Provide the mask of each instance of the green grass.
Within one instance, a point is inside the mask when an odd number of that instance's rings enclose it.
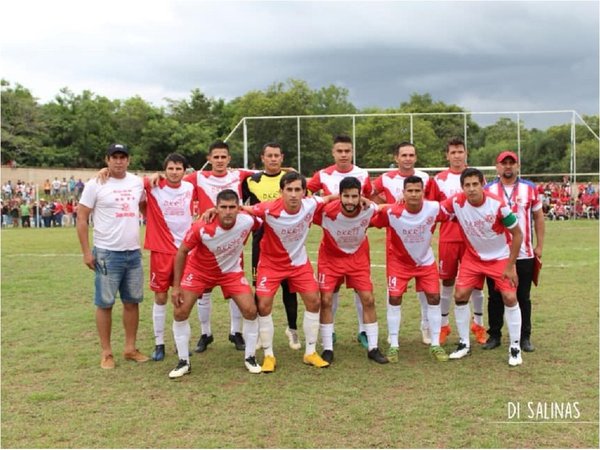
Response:
[[[74,229],[26,230],[2,230],[2,347],[2,447],[23,448],[64,447],[110,448],[249,447],[318,447],[322,448],[391,447],[567,447],[598,447],[598,297],[598,221],[548,222],[541,286],[533,289],[533,341],[538,350],[524,356],[523,367],[509,369],[506,347],[492,351],[474,348],[472,357],[445,364],[435,363],[420,342],[419,310],[412,286],[404,301],[400,345],[400,364],[379,366],[367,360],[365,352],[356,342],[356,316],[350,291],[343,291],[336,321],[336,360],[330,369],[320,370],[302,365],[301,353],[289,349],[284,333],[286,316],[278,296],[274,310],[278,369],[274,374],[250,375],[242,365],[242,355],[227,340],[229,325],[227,305],[216,291],[213,324],[215,341],[203,355],[192,355],[193,373],[180,381],[171,381],[166,376],[177,360],[170,331],[167,337],[168,358],[163,362],[137,365],[122,360],[121,306],[114,307],[113,338],[117,369],[103,372],[99,367],[99,348],[92,305],[93,273],[83,266]],[[576,402],[581,416],[570,423],[522,423],[507,420],[508,402],[521,403],[521,421],[527,421],[527,402]],[[386,338],[384,267],[373,267],[381,346],[387,349]],[[148,353],[152,349],[151,292],[146,288],[137,346]],[[372,264],[384,265],[384,233],[371,230]],[[309,250],[314,261],[320,230],[312,229]],[[199,327],[194,309],[191,322],[194,342],[198,338]],[[450,340],[453,346],[457,335],[454,330]]]

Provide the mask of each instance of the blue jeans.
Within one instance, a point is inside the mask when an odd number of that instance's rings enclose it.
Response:
[[[94,303],[97,307],[105,309],[113,307],[118,292],[123,303],[140,303],[143,299],[143,277],[142,258],[140,250],[122,251],[113,251],[94,247],[93,252],[95,260],[95,292]]]

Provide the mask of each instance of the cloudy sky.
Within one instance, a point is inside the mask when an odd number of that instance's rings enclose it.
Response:
[[[60,0],[42,1],[21,0],[3,3],[0,33],[0,77],[27,86],[43,103],[50,100],[65,86],[78,93],[85,89],[116,99],[138,95],[156,105],[164,104],[164,97],[183,99],[196,87],[207,95],[230,100],[251,90],[264,89],[274,82],[295,78],[305,80],[314,89],[333,84],[349,89],[351,101],[358,107],[396,107],[414,92],[431,94],[434,99],[459,105],[471,111],[497,111],[575,109],[582,114],[599,114],[599,3],[595,1],[470,2],[346,1],[243,2],[221,1],[64,1]]]

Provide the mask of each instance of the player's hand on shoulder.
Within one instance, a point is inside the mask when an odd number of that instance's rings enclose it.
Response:
[[[157,172],[155,172],[148,177],[150,185],[153,187],[157,187],[160,181],[160,180],[165,178],[164,175],[161,174]]]
[[[216,215],[216,208],[213,207],[208,209],[200,216],[200,220],[201,220],[206,223],[211,223],[214,219]]]
[[[97,172],[96,177],[98,184],[103,184],[108,180],[109,176],[109,171],[107,167],[104,167]]]

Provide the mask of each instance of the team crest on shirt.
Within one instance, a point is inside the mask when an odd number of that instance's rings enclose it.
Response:
[[[486,223],[494,223],[495,221],[495,216],[492,214],[487,214],[484,219]]]
[[[245,286],[249,285],[249,283],[247,279],[245,278],[247,277],[242,276],[240,279],[240,283],[241,285],[245,285]]]
[[[435,220],[433,217],[429,216],[426,221],[426,225],[428,225],[428,226],[433,224]]]
[[[361,219],[360,226],[362,227],[366,227],[368,225],[369,221],[368,219],[363,219],[362,221]]]
[[[304,222],[308,223],[312,222],[313,215],[314,214],[310,213],[306,215],[304,219]]]

